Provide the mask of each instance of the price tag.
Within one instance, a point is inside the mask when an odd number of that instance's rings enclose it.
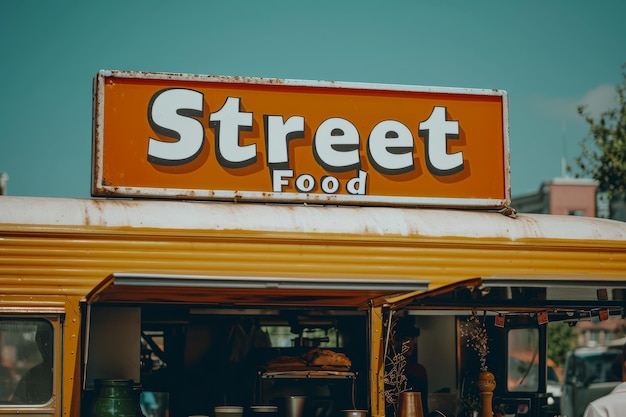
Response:
[[[539,312],[537,315],[537,319],[539,324],[542,325],[548,323],[548,313],[546,312]]]

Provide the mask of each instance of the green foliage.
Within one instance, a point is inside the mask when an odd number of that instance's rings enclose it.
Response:
[[[581,144],[582,152],[580,157],[576,158],[576,164],[581,172],[581,176],[589,175],[599,181],[599,190],[608,192],[610,201],[626,192],[626,104],[625,100],[626,90],[626,63],[622,67],[623,80],[621,84],[616,87],[618,107],[602,113],[597,120],[587,113],[585,106],[578,106],[578,112],[589,125],[589,137],[585,138]]]
[[[548,357],[554,360],[561,369],[564,365],[567,353],[576,347],[576,335],[573,327],[570,327],[568,323],[562,322],[552,322],[548,324]]]

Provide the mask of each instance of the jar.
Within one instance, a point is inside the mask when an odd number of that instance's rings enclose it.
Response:
[[[134,381],[131,379],[95,379],[94,386],[95,396],[91,405],[89,417],[144,417],[139,404],[139,395],[133,391]]]

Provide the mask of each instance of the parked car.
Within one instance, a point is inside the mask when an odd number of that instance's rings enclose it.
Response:
[[[564,380],[561,398],[561,416],[566,417],[582,417],[586,407],[592,401],[607,394],[621,382],[622,347],[626,339],[618,339],[607,346],[597,347],[580,347],[568,353],[564,369]]]
[[[547,401],[548,408],[546,414],[548,416],[557,416],[561,415],[561,406],[560,406],[562,394],[562,382],[559,373],[559,369],[557,364],[552,359],[548,358],[547,363],[547,392],[550,396]]]

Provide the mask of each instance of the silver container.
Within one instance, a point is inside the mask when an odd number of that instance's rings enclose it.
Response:
[[[307,396],[289,396],[285,398],[285,417],[302,417]]]

